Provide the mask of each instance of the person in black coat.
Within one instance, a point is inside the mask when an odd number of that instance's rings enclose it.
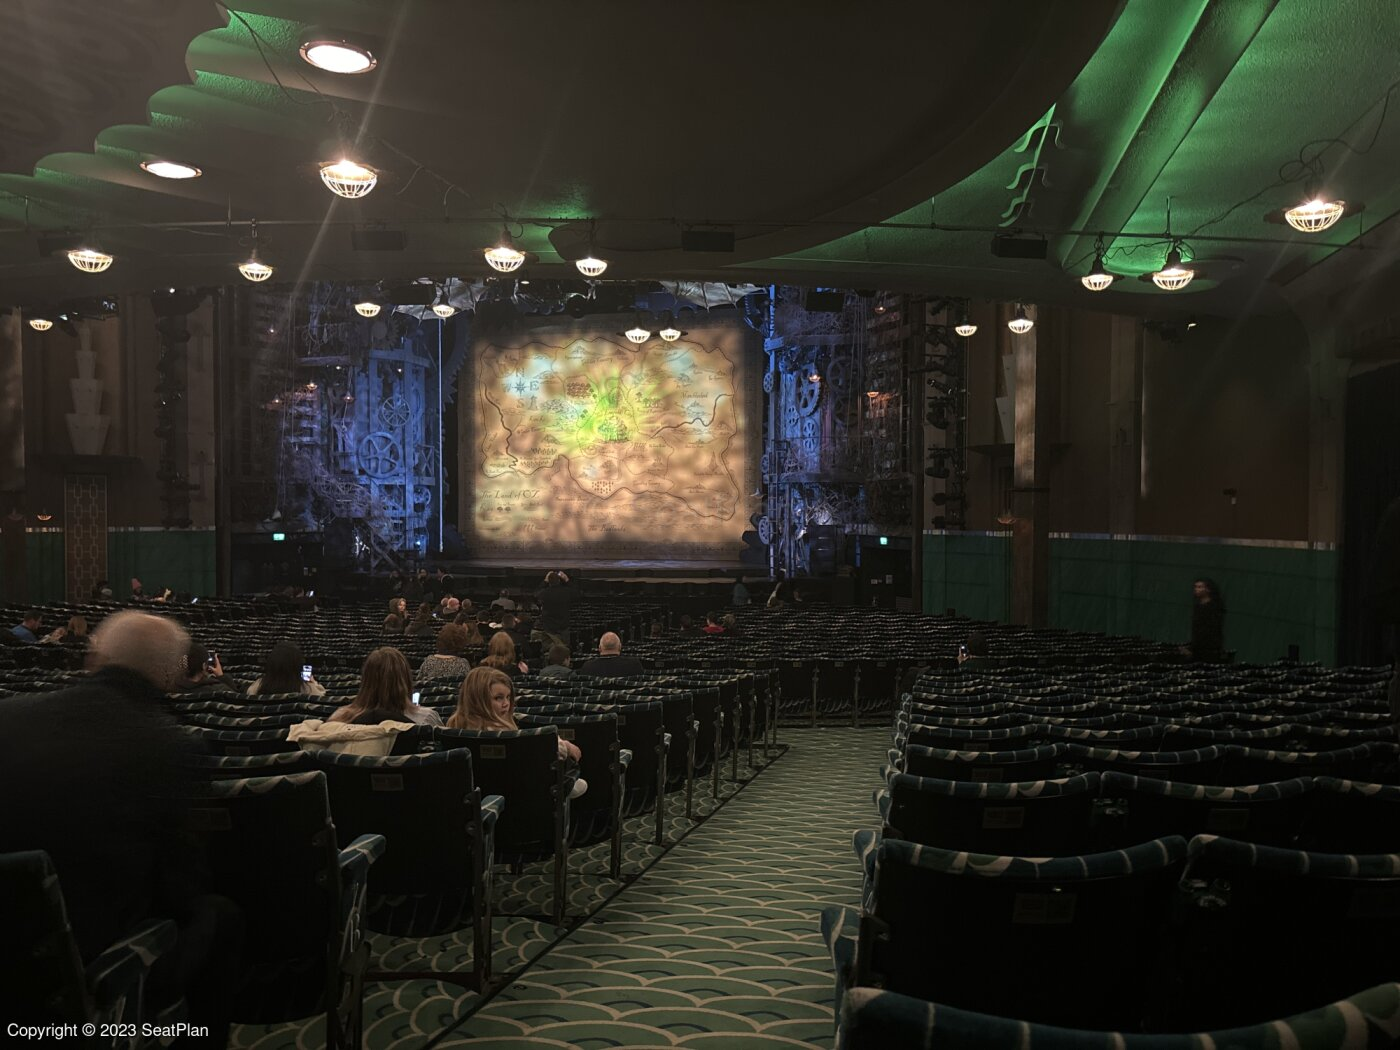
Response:
[[[1224,621],[1225,607],[1217,584],[1209,578],[1200,578],[1193,582],[1193,594],[1194,600],[1191,625],[1191,642],[1184,650],[1184,654],[1193,662],[1223,662],[1225,658],[1224,635]]]
[[[210,1025],[214,1044],[227,1035],[228,999],[236,983],[242,933],[242,914],[229,900],[206,893],[203,857],[187,834],[186,803],[198,790],[189,758],[200,749],[166,709],[166,693],[183,681],[189,638],[173,619],[131,611],[107,617],[92,635],[89,663],[93,676],[66,690],[9,698],[0,705],[0,739],[5,740],[6,760],[0,764],[0,851],[45,850],[54,862],[80,956],[87,962],[150,919],[174,919],[180,930],[175,948],[156,961],[147,983],[147,1001],[157,1009],[186,996],[192,1024]]]
[[[606,632],[600,639],[598,656],[591,659],[575,670],[576,675],[603,677],[616,677],[646,675],[648,671],[636,658],[621,656],[622,643],[619,636],[612,632]]]

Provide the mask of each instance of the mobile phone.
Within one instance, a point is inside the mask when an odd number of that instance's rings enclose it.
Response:
[[[307,596],[310,597],[314,597],[315,593],[314,589],[307,591]]]
[[[414,691],[412,694],[412,703],[415,705],[420,705],[421,695],[421,691]]]
[[[310,682],[312,678],[312,665],[302,665],[301,676],[303,682]]]
[[[218,651],[211,649],[207,651],[207,656],[206,665],[212,667],[218,660]]]
[[[959,646],[959,656],[965,659],[968,655],[968,650],[966,644]]]
[[[198,596],[191,597],[191,604],[196,604],[200,601]]]

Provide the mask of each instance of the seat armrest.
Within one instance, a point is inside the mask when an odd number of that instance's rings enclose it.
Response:
[[[668,733],[663,733],[663,742],[664,746],[669,747],[672,742],[672,734]]]
[[[492,832],[495,824],[504,812],[505,806],[505,800],[503,796],[497,795],[488,795],[483,798],[481,804],[481,812],[484,829],[488,834]]]
[[[388,843],[384,835],[377,834],[365,834],[359,836],[339,852],[338,861],[343,884],[351,884],[363,882],[367,879],[370,866],[384,853]]]
[[[179,933],[176,924],[169,920],[156,920],[146,924],[102,952],[85,969],[86,980],[97,1010],[104,1015],[126,999],[135,997],[141,981],[156,960],[174,947]]]
[[[629,766],[633,756],[633,752],[629,749],[623,749],[618,750],[618,761],[621,766],[625,768]]]

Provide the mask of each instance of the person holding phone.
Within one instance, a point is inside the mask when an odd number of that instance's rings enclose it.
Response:
[[[247,695],[299,694],[314,696],[325,696],[325,688],[316,682],[311,672],[311,665],[307,664],[299,647],[291,641],[282,641],[273,646],[265,658],[263,673],[248,688]]]
[[[985,635],[979,631],[972,631],[967,637],[966,642],[959,648],[958,661],[959,665],[965,665],[971,662],[978,662],[983,665],[990,664],[988,643]]]
[[[377,725],[383,722],[409,722],[417,725],[442,726],[442,720],[435,710],[414,703],[413,697],[421,695],[413,691],[412,671],[402,651],[392,647],[381,647],[371,652],[362,665],[360,687],[354,699],[331,715],[329,721],[363,725]]]
[[[242,685],[225,677],[217,651],[206,649],[202,642],[191,640],[185,658],[186,673],[184,679],[170,692],[184,694],[215,692],[237,692],[242,690]]]

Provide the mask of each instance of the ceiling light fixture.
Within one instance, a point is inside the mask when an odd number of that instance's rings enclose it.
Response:
[[[1018,302],[1015,314],[1012,319],[1008,321],[1007,326],[1009,330],[1018,335],[1028,333],[1034,326],[1034,321],[1027,317],[1024,306]]]
[[[489,265],[498,272],[507,273],[513,272],[521,266],[525,260],[525,254],[515,247],[507,227],[503,227],[501,240],[494,246],[484,251],[484,256]]]
[[[590,221],[589,245],[588,254],[575,262],[576,267],[581,274],[587,277],[599,277],[607,268],[608,262],[596,256],[595,236],[596,232],[596,221]]]
[[[238,264],[238,270],[243,277],[252,283],[260,283],[269,279],[275,271],[274,267],[264,263],[258,258],[258,237],[256,219],[250,222],[250,231],[251,249],[249,258],[243,263]]]
[[[346,158],[322,164],[320,168],[320,177],[326,187],[339,196],[349,199],[356,199],[368,195],[376,186],[379,174],[373,169]]]
[[[878,397],[880,392],[873,389],[866,392],[866,396],[870,399],[874,399]]]
[[[202,175],[201,169],[195,166],[167,160],[147,160],[140,163],[140,167],[145,171],[155,176],[166,179],[177,180],[196,178]]]
[[[359,315],[368,318],[376,317],[381,312],[381,305],[377,302],[366,300],[354,304],[354,308]]]
[[[637,326],[635,326],[624,333],[625,337],[632,342],[639,345],[647,341],[651,336],[650,331]]]
[[[1159,288],[1166,291],[1174,291],[1182,289],[1192,282],[1196,271],[1183,265],[1178,241],[1167,254],[1163,267],[1151,275],[1152,282]]]
[[[821,382],[821,375],[817,372],[813,371],[808,377],[809,381],[815,384]]]
[[[669,326],[660,330],[658,334],[664,342],[672,343],[680,339],[683,333],[679,330]]]
[[[966,306],[965,304],[960,312],[958,320],[954,328],[955,333],[960,336],[966,338],[970,337],[976,333],[978,326],[970,321]]]
[[[28,322],[30,326],[33,330],[41,332],[49,330],[53,327],[53,321],[43,317],[31,317]]]
[[[317,68],[333,73],[354,75],[369,72],[377,66],[377,60],[369,48],[347,38],[345,34],[318,28],[309,29],[300,44],[299,52],[303,60]]]
[[[1101,234],[1096,240],[1094,262],[1088,273],[1080,278],[1082,286],[1090,291],[1097,292],[1105,290],[1111,286],[1116,279],[1115,275],[1108,273],[1104,263],[1104,246]]]
[[[449,303],[439,301],[431,307],[433,313],[439,318],[444,320],[451,317],[458,311]]]
[[[72,265],[83,272],[92,273],[99,273],[108,269],[114,262],[113,256],[96,249],[88,247],[81,247],[67,252],[67,257]]]
[[[1336,223],[1345,214],[1346,206],[1345,201],[1331,201],[1320,198],[1315,198],[1283,212],[1284,218],[1288,225],[1299,232],[1312,233],[1324,231]]]

